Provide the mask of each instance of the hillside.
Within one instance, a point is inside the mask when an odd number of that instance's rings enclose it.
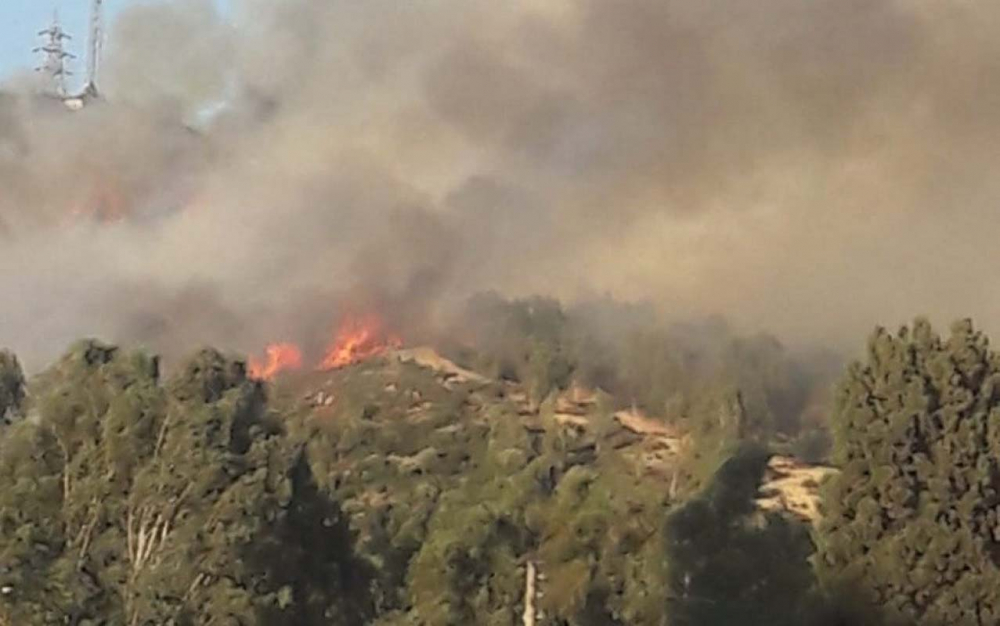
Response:
[[[315,476],[340,502],[358,536],[359,550],[375,568],[380,606],[391,611],[384,623],[453,623],[513,623],[528,579],[541,590],[536,611],[573,624],[588,612],[628,624],[653,623],[662,612],[666,583],[661,526],[668,512],[690,497],[690,481],[681,458],[689,453],[689,436],[637,410],[614,410],[610,397],[575,386],[533,407],[525,390],[517,383],[495,381],[461,368],[428,348],[397,352],[337,371],[287,375],[274,384],[274,403],[288,418],[293,437],[304,442]],[[800,483],[790,481],[792,498],[769,497],[762,505],[809,518],[815,510],[815,490],[804,496]],[[481,590],[474,596],[441,594],[454,587]],[[768,483],[765,495],[784,491],[785,482]]]
[[[519,386],[461,373],[458,367],[424,349],[417,360],[405,352],[330,373],[293,374],[275,384],[275,402],[290,418],[293,437],[304,441],[316,477],[337,497],[357,533],[359,550],[377,571],[378,602],[393,615],[384,621],[415,619],[447,624],[463,615],[471,623],[510,623],[522,602],[526,568],[531,562],[546,582],[538,611],[568,618],[588,610],[652,616],[662,607],[647,605],[663,595],[648,570],[659,566],[658,526],[670,502],[664,476],[652,476],[647,457],[657,445],[619,425],[597,399],[557,413],[554,400],[533,411]],[[455,586],[483,589],[486,597],[441,594]],[[612,579],[617,589],[595,608],[589,608]],[[614,555],[624,541],[630,542],[629,554]]]
[[[379,625],[523,624],[573,626],[658,623],[687,592],[688,581],[712,580],[723,563],[686,550],[706,540],[704,533],[729,528],[707,551],[729,552],[728,541],[752,555],[777,540],[780,550],[767,549],[773,584],[750,583],[732,611],[755,607],[770,616],[799,614],[800,605],[775,603],[768,593],[790,571],[801,569],[810,550],[797,502],[784,509],[754,504],[770,455],[757,448],[705,448],[683,422],[670,423],[634,407],[623,410],[610,394],[573,383],[534,401],[531,388],[515,380],[499,380],[458,365],[429,348],[387,350],[331,370],[290,369],[266,383],[250,378],[246,362],[206,349],[164,376],[157,358],[89,341],[78,344],[49,369],[25,383],[12,356],[1,359],[5,424],[0,429],[0,480],[11,486],[0,498],[0,613],[19,623],[58,624],[69,618],[118,616],[125,623],[213,624],[235,611],[246,624]],[[713,408],[722,423],[739,423],[738,403]],[[709,516],[693,527],[685,521],[689,515]]]

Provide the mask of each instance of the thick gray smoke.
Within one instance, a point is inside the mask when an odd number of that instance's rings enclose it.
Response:
[[[1000,221],[1000,105],[1000,4],[929,0],[695,0],[399,1],[242,0],[234,24],[215,15],[208,0],[182,0],[132,9],[111,29],[104,70],[107,102],[72,115],[27,97],[15,81],[0,101],[0,339],[36,366],[84,334],[171,350],[206,342],[250,351],[269,339],[311,339],[324,332],[347,300],[383,298],[391,313],[426,327],[438,307],[481,289],[575,298],[599,293],[654,302],[666,318],[721,314],[745,330],[768,330],[785,339],[856,346],[875,323],[896,324],[921,313],[939,319],[973,315],[987,330],[1000,330],[1000,292],[990,289],[1000,253],[993,240]]]

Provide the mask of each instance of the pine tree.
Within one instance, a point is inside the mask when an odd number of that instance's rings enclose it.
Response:
[[[20,413],[25,393],[24,389],[25,383],[24,375],[19,362],[15,355],[7,351],[0,351],[0,426],[11,423]]]
[[[986,625],[1000,622],[1000,451],[1000,357],[989,349],[987,338],[967,320],[955,324],[947,341],[935,334],[927,321],[917,320],[912,329],[904,327],[895,335],[879,328],[870,339],[866,362],[852,364],[840,388],[833,419],[836,460],[842,471],[824,490],[825,519],[820,530],[821,546],[815,562],[822,578],[830,590],[862,594],[873,605],[886,609],[889,618],[920,624]]]
[[[770,456],[764,449],[752,444],[743,444],[721,465],[704,491],[668,516],[665,529],[669,591],[666,606],[667,623],[680,626],[721,626],[730,624],[788,626],[810,623],[813,578],[807,559],[813,548],[808,532],[801,524],[778,514],[758,511],[754,500]]]

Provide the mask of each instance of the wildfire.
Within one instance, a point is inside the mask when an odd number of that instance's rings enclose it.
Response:
[[[399,348],[402,344],[401,340],[393,334],[386,332],[379,317],[371,315],[360,317],[346,317],[337,329],[334,338],[317,369],[330,370],[347,366],[378,355],[390,349]]]
[[[129,213],[128,202],[123,184],[111,177],[99,172],[92,177],[92,183],[89,189],[70,210],[70,219],[90,218],[103,223],[120,222],[126,219]]]
[[[395,335],[386,331],[380,318],[372,314],[361,317],[346,316],[335,332],[333,339],[316,369],[322,371],[328,371],[354,364],[402,346],[402,341]],[[282,342],[269,344],[265,349],[265,355],[262,359],[251,357],[248,364],[249,377],[258,380],[269,381],[283,371],[300,369],[303,365],[303,351],[293,343]]]
[[[298,369],[302,367],[302,352],[296,345],[288,343],[275,343],[268,345],[265,349],[265,359],[251,357],[249,361],[249,376],[254,379],[261,380],[271,380],[281,371]]]

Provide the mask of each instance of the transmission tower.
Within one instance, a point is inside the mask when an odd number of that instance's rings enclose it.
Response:
[[[103,38],[102,10],[103,0],[92,0],[91,9],[89,35],[87,54],[86,80],[80,92],[63,98],[64,103],[70,110],[79,110],[101,97],[97,87],[97,78],[99,69]]]
[[[92,0],[90,20],[90,26],[87,63],[87,75],[84,93],[96,96],[98,92],[97,87],[97,79],[103,42],[103,34],[102,11],[103,0]]]
[[[66,60],[76,58],[64,49],[63,41],[73,38],[63,30],[59,22],[58,13],[54,12],[51,26],[39,32],[38,36],[47,38],[42,46],[34,48],[33,53],[44,53],[44,60],[41,66],[37,67],[36,71],[44,73],[49,80],[54,94],[60,97],[66,97],[66,77],[73,75],[66,67]]]

